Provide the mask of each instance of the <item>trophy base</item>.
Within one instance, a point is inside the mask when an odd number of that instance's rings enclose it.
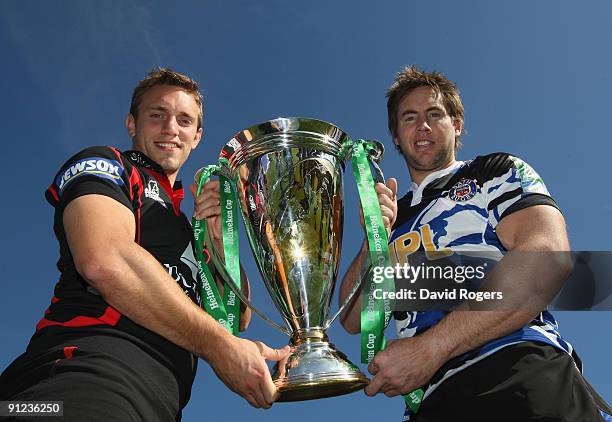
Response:
[[[364,388],[369,382],[368,378],[341,352],[328,342],[325,333],[319,329],[311,329],[306,332],[297,333],[291,340],[290,345],[295,349],[288,357],[276,365],[272,378],[279,392],[278,402],[301,401],[336,396],[350,393]]]

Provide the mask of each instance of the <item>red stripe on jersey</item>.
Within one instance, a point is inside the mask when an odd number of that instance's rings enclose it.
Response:
[[[59,302],[60,299],[55,296],[53,296],[51,300],[51,304],[55,304],[55,303]],[[45,309],[45,315],[51,314],[50,305],[49,308],[48,307],[46,311]]]
[[[117,310],[110,306],[108,306],[105,311],[104,314],[97,318],[85,316],[78,316],[65,322],[52,321],[44,318],[37,324],[36,329],[38,331],[49,326],[54,326],[73,327],[71,328],[98,325],[108,325],[115,326],[118,322],[121,316],[121,314]]]
[[[141,221],[142,196],[144,191],[144,188],[142,183],[142,179],[135,167],[132,167],[132,170],[130,174],[130,186],[138,186],[137,194],[138,196],[138,200],[136,212],[136,243],[140,244],[140,235],[141,231],[140,227]],[[130,188],[130,193],[132,192]]]
[[[140,244],[140,216],[141,208],[142,204],[141,197],[143,191],[142,182],[139,173],[136,171],[134,166],[132,166],[131,171],[129,177],[130,186],[129,191],[130,198],[133,202],[134,198],[133,187],[137,185],[138,187],[138,206],[136,212],[136,229],[135,238],[136,243]],[[121,153],[115,148],[111,146],[108,146],[115,154],[119,160],[123,168],[126,169],[122,159]]]
[[[54,199],[58,202],[59,202],[59,196],[53,184],[49,186],[48,190],[52,195]]]
[[[122,161],[120,152],[115,148],[112,146],[107,146],[108,148],[112,150],[119,159],[123,167],[125,168]]]
[[[66,359],[71,359],[73,356],[75,350],[78,349],[78,346],[66,346],[68,347],[64,347],[63,351]]]
[[[179,189],[173,190],[171,196],[174,211],[177,216],[180,215],[180,206],[181,202],[184,198],[184,190],[182,187]]]
[[[173,205],[173,209],[176,216],[180,215],[180,205],[183,198],[184,200],[184,190],[182,187],[178,189],[174,190],[170,183],[168,177],[164,174],[159,173],[151,169],[144,169],[157,180],[161,185],[171,200]]]

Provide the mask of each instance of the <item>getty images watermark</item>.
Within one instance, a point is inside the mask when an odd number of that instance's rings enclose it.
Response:
[[[500,254],[496,252],[470,251],[455,252],[450,256],[439,257],[424,251],[411,254],[408,260],[391,266],[376,266],[369,269],[374,282],[372,288],[373,298],[395,300],[394,311],[431,310],[452,310],[464,302],[475,310],[532,310],[537,308],[553,310],[579,310],[612,311],[612,251],[513,251]],[[384,287],[383,279],[394,279],[394,288]]]
[[[418,282],[422,284],[435,281],[437,285],[435,289],[429,286],[414,288],[400,288],[394,291],[386,291],[380,288],[373,289],[374,299],[407,300],[474,300],[478,302],[486,300],[503,300],[503,291],[476,291],[472,288],[460,287],[467,284],[473,287],[476,283],[478,286],[486,276],[486,262],[481,265],[457,265],[435,266],[423,264],[418,265],[402,264],[398,263],[394,266],[378,266],[372,268],[374,283],[381,283],[387,278],[393,278],[397,281],[403,281],[413,284]],[[456,284],[448,288],[440,289],[440,282],[447,284],[451,282]]]

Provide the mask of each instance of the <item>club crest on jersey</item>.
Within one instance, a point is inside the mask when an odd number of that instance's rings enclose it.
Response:
[[[462,179],[452,187],[449,192],[449,198],[455,201],[459,202],[463,202],[467,201],[471,199],[476,195],[477,191],[477,186],[475,180],[467,179]]]
[[[145,197],[152,199],[158,202],[166,208],[166,204],[160,196],[159,185],[158,187],[157,181],[153,180],[149,180],[147,186],[144,190]]]
[[[64,171],[57,176],[55,182],[61,192],[72,180],[83,175],[91,175],[110,180],[116,184],[121,186],[125,185],[122,179],[123,167],[117,161],[100,157],[92,157],[82,159],[68,165]]]

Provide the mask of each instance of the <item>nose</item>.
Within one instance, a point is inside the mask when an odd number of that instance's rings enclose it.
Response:
[[[164,122],[162,130],[164,134],[175,136],[179,135],[179,129],[178,131],[179,126],[177,121],[175,117],[173,116],[169,116]]]
[[[417,121],[417,130],[420,131],[431,131],[431,128],[429,124],[428,123],[426,118],[422,118]]]

